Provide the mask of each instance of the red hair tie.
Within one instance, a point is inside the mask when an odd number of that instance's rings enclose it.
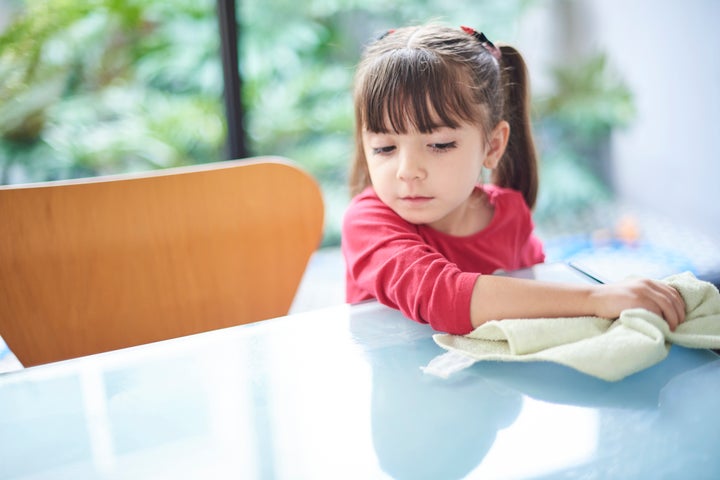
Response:
[[[389,35],[393,33],[394,33],[395,29],[390,29],[385,32],[384,32],[375,40],[378,41],[379,41],[383,39]]]
[[[485,49],[495,58],[500,61],[502,54],[499,48],[494,45],[482,32],[478,32],[474,29],[470,27],[465,26],[461,26],[462,30],[476,38]]]

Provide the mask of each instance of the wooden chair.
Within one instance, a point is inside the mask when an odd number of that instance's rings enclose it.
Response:
[[[324,214],[322,196],[315,180],[283,158],[259,157],[249,160],[225,162],[129,175],[0,187],[0,335],[25,367],[285,315],[290,307],[308,261],[321,239]]]

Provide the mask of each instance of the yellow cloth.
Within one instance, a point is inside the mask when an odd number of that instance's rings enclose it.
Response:
[[[431,361],[424,370],[429,373],[445,377],[480,360],[507,361],[546,361],[555,362],[608,381],[616,381],[658,363],[666,357],[672,343],[691,348],[720,348],[720,294],[714,285],[697,279],[693,274],[687,272],[666,278],[664,282],[676,288],[686,303],[686,320],[672,333],[663,318],[644,309],[630,309],[623,311],[616,321],[595,317],[520,319],[509,319],[485,323],[466,336],[439,334],[433,336],[435,342],[450,352]]]

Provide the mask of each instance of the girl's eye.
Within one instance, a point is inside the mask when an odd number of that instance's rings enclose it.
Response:
[[[454,142],[440,143],[434,143],[429,145],[432,150],[436,152],[443,152],[452,149],[456,147],[456,142],[452,141]]]
[[[383,146],[385,147],[372,148],[372,153],[376,155],[379,155],[388,154],[395,150],[395,146]]]

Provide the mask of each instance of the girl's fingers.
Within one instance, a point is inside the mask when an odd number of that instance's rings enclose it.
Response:
[[[657,289],[658,297],[656,301],[661,311],[664,318],[673,332],[685,319],[685,306],[683,298],[675,288],[661,283],[654,283]]]

